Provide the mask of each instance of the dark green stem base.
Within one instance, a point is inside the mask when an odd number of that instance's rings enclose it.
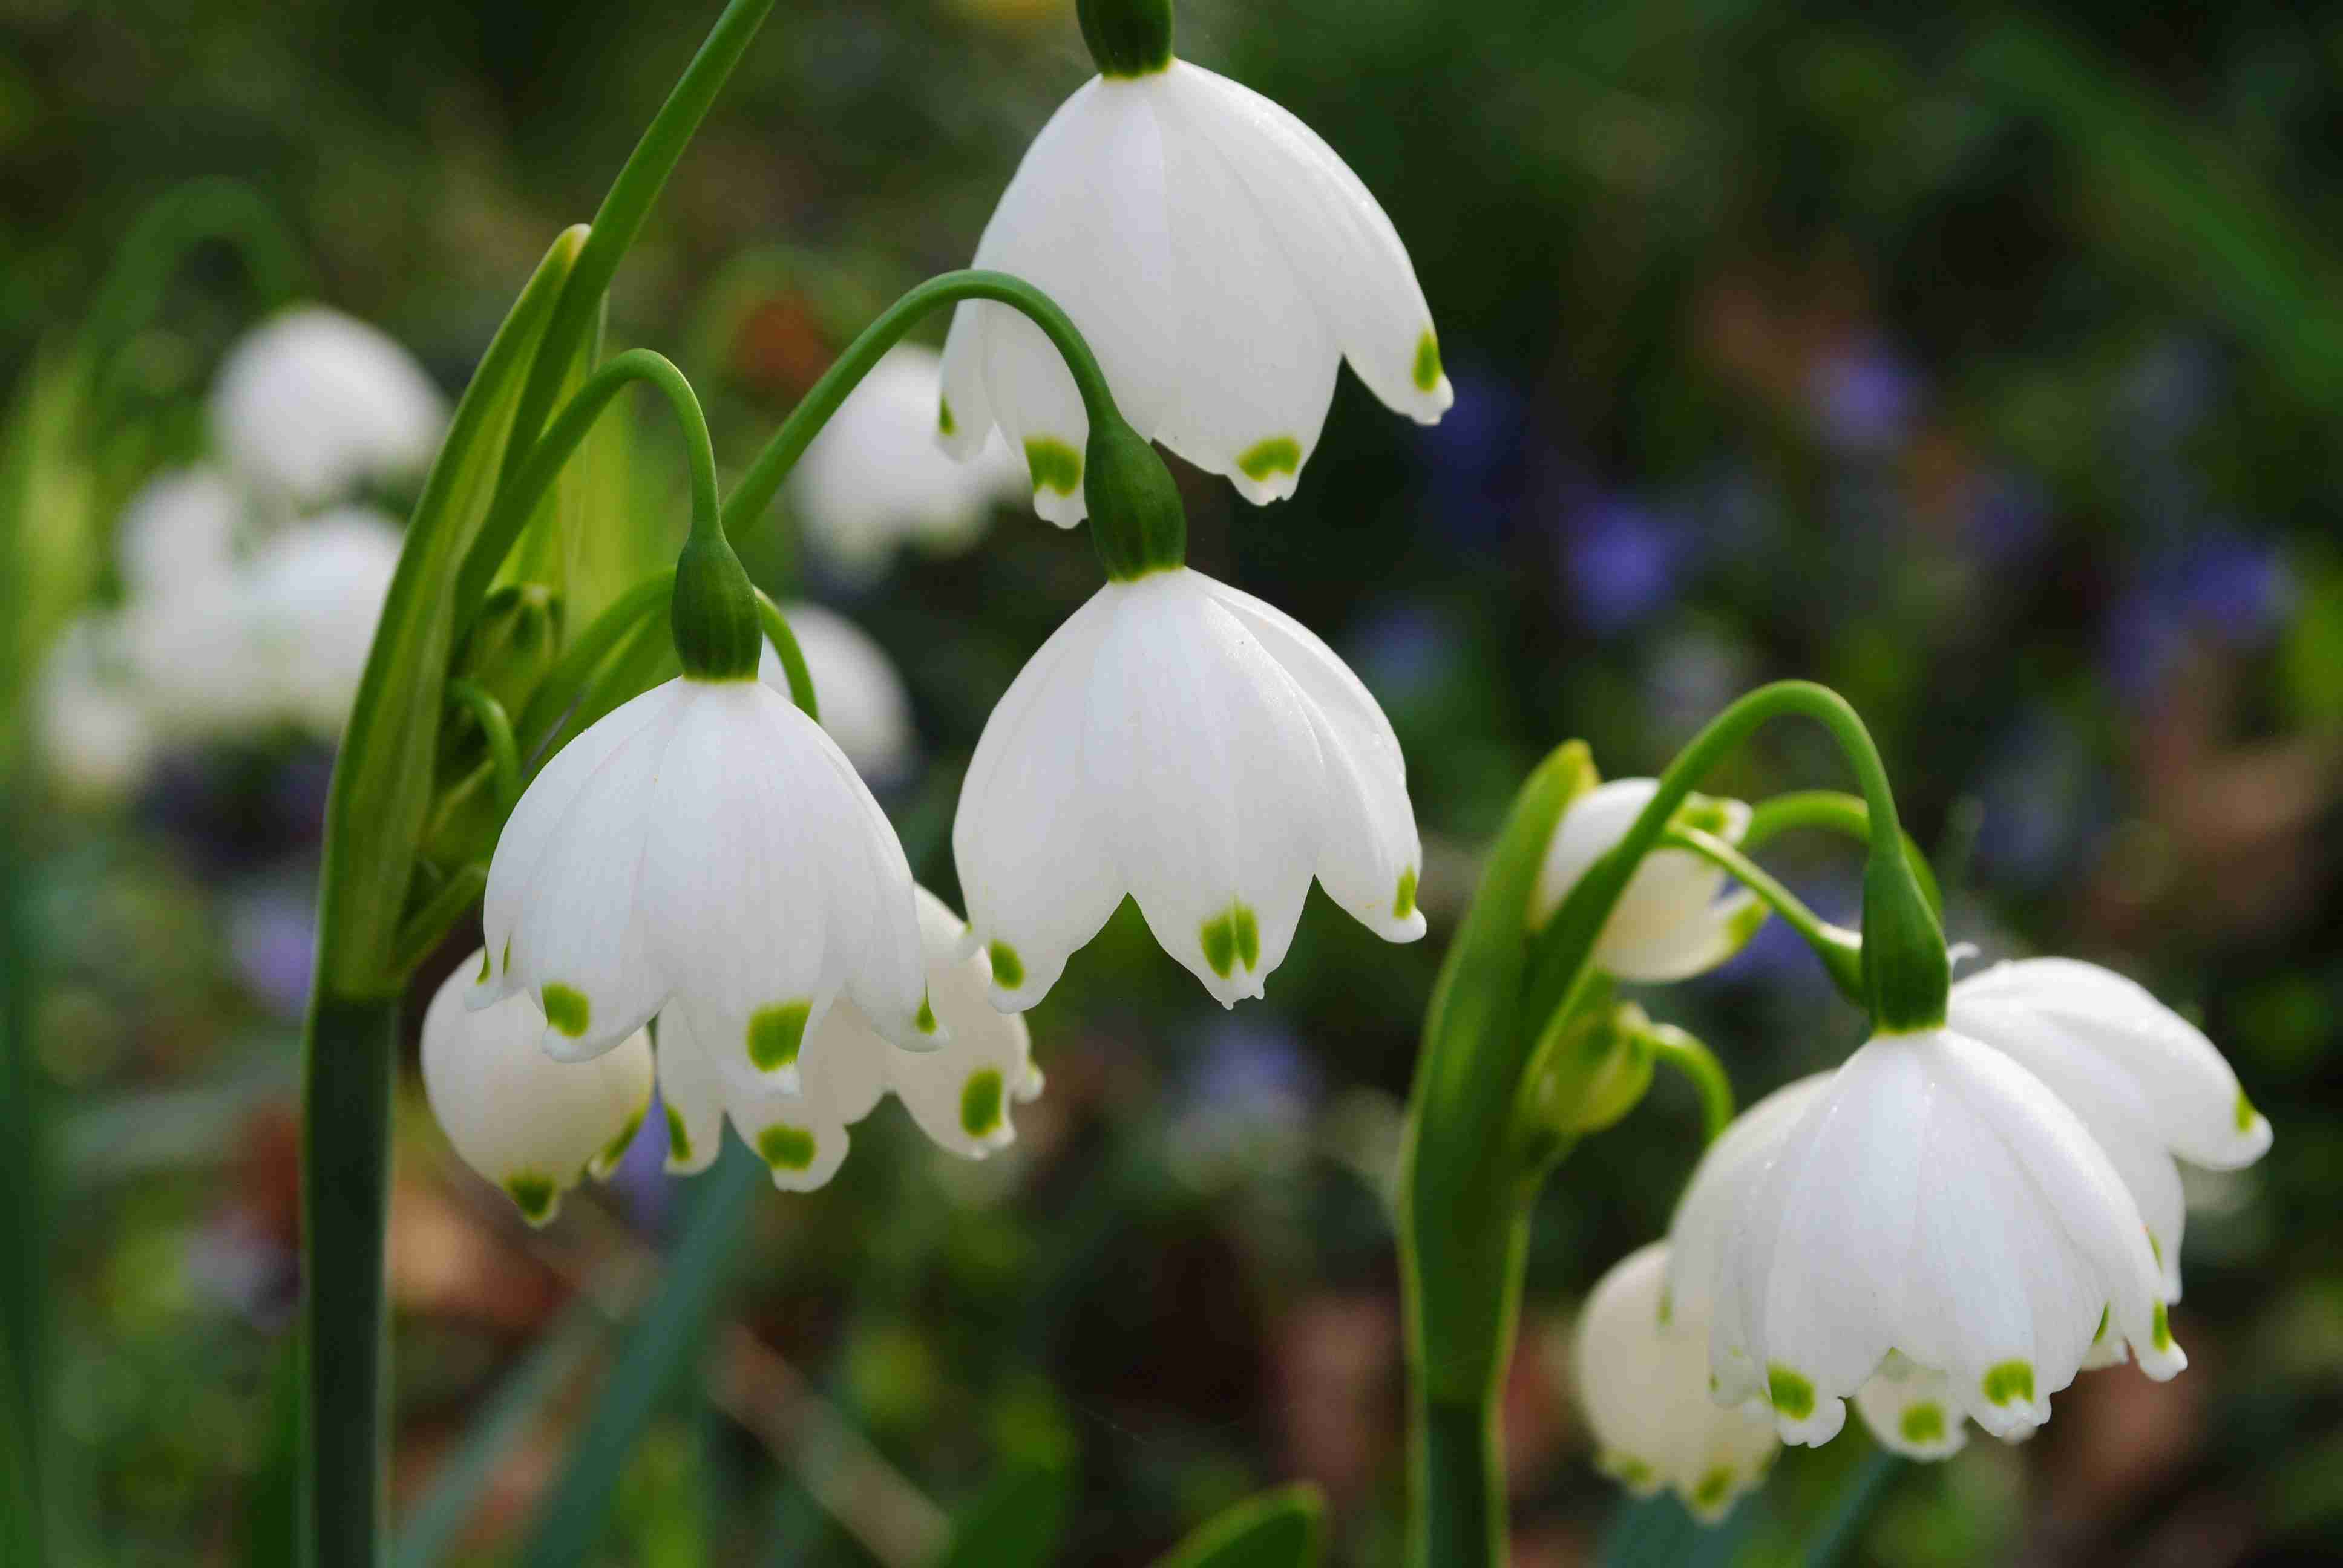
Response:
[[[1493,1408],[1465,1404],[1431,1403],[1423,1412],[1420,1429],[1419,1487],[1410,1562],[1432,1568],[1483,1568],[1505,1562],[1507,1552],[1502,1481],[1503,1467]]]
[[[301,1560],[309,1568],[374,1568],[387,1536],[386,1479],[388,1345],[385,1276],[390,1145],[390,1104],[400,1007],[398,998],[347,999],[321,994],[313,1005],[307,1039],[302,1139],[304,1300],[301,1322],[305,1473],[302,1477]]]

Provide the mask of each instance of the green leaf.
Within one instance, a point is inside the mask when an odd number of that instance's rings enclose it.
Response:
[[[1303,1483],[1272,1490],[1229,1509],[1195,1532],[1158,1563],[1158,1568],[1312,1568],[1322,1556],[1324,1499],[1314,1486]]]
[[[558,238],[493,340],[462,400],[416,508],[346,733],[329,800],[326,860],[320,895],[319,989],[341,996],[383,996],[398,989],[393,957],[431,795],[437,743],[446,700],[443,678],[458,620],[466,612],[450,591],[467,549],[488,513],[517,406],[536,347],[587,235],[578,226]]]
[[[85,377],[78,356],[37,350],[0,423],[0,605],[7,606],[8,622],[0,631],[0,770],[8,768],[23,741],[25,727],[16,719],[22,697],[60,627],[85,601],[103,558],[96,520],[96,485],[84,449]]]
[[[1055,1560],[1071,1504],[1073,1473],[1066,1462],[1015,1466],[995,1481],[954,1520],[949,1542],[936,1561],[936,1568],[1044,1568]]]

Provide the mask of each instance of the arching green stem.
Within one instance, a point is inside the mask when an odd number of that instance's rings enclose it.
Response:
[[[502,704],[476,680],[466,678],[450,682],[449,697],[470,713],[484,733],[494,771],[497,800],[500,812],[508,813],[520,796],[518,757],[511,724]]]
[[[809,718],[820,722],[819,706],[811,674],[787,619],[773,600],[760,590],[756,594],[760,622],[766,638],[771,642],[782,665],[793,701]]]
[[[1684,1030],[1672,1024],[1655,1023],[1638,1032],[1637,1038],[1651,1050],[1655,1060],[1671,1066],[1692,1082],[1701,1100],[1705,1141],[1713,1142],[1731,1122],[1735,1111],[1735,1099],[1730,1081],[1720,1062],[1703,1042]]]
[[[1805,829],[1815,829],[1834,832],[1867,845],[1870,838],[1868,812],[1861,798],[1832,790],[1793,791],[1756,803],[1739,845],[1751,853],[1785,832]],[[1936,871],[1909,833],[1905,834],[1906,858],[1929,902],[1941,917],[1944,905]]]
[[[734,487],[723,508],[728,534],[763,514],[804,449],[880,357],[930,310],[967,299],[989,300],[1018,309],[1038,327],[1065,361],[1092,427],[1122,423],[1102,370],[1073,322],[1043,292],[1011,274],[965,268],[935,276],[908,291],[862,331],[793,409]]]
[[[682,430],[689,469],[694,534],[714,527],[719,516],[712,446],[699,402],[681,371],[654,350],[636,348],[617,355],[598,368],[578,389],[518,468],[500,487],[496,504],[462,563],[456,588],[459,624],[467,624],[545,494],[617,393],[632,383],[644,383],[663,395]]]
[[[1858,1007],[1865,1005],[1859,935],[1823,920],[1785,887],[1735,847],[1708,832],[1673,825],[1662,834],[1661,844],[1699,856],[1735,878],[1785,920],[1810,947],[1843,995]]]

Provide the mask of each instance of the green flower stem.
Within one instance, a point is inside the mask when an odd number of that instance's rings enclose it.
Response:
[[[1032,320],[1060,354],[1074,381],[1092,429],[1123,424],[1103,373],[1078,328],[1045,294],[1020,278],[996,271],[964,269],[933,276],[900,297],[854,340],[795,407],[733,487],[723,510],[726,531],[732,534],[764,513],[805,448],[881,357],[930,310],[964,300],[988,300],[1015,308]]]
[[[773,0],[731,0],[611,185],[591,223],[590,233],[565,284],[523,389],[499,480],[500,487],[518,477],[554,403],[562,377],[597,323],[609,285],[678,161],[769,10]]]
[[[484,893],[488,869],[477,862],[459,867],[430,899],[407,920],[400,930],[393,965],[402,974],[412,974],[429,956],[447,932]]]
[[[1701,1040],[1678,1026],[1655,1022],[1636,1032],[1636,1038],[1650,1050],[1655,1060],[1666,1063],[1689,1080],[1698,1093],[1702,1104],[1705,1141],[1713,1142],[1731,1122],[1735,1112],[1735,1098],[1729,1078],[1716,1058]]]
[[[1865,1005],[1859,935],[1823,920],[1785,887],[1733,845],[1704,830],[1672,825],[1661,835],[1661,845],[1694,854],[1736,879],[1805,939],[1843,995],[1858,1007]]]
[[[466,709],[479,725],[488,745],[496,784],[497,801],[500,811],[508,813],[518,799],[520,789],[518,760],[513,729],[503,705],[475,679],[464,678],[449,683],[449,698]]]
[[[702,538],[716,528],[719,515],[712,445],[699,402],[680,370],[657,352],[637,347],[616,356],[597,368],[563,408],[518,467],[501,483],[494,507],[462,564],[456,588],[459,623],[468,624],[484,600],[497,573],[550,487],[618,392],[637,382],[651,386],[665,397],[683,432],[690,474],[693,538]]]
[[[1504,1502],[1504,1476],[1495,1400],[1467,1402],[1432,1400],[1420,1413],[1421,1493],[1412,1512],[1410,1562],[1426,1568],[1458,1568],[1504,1562],[1507,1528]]]
[[[302,1139],[302,1217],[307,1280],[301,1319],[307,1382],[303,1404],[304,1450],[309,1460],[300,1533],[308,1568],[368,1568],[378,1562],[388,1523],[386,1483],[388,1335],[381,1292],[390,1163],[390,1109],[401,1002],[397,996],[347,998],[320,989],[310,1011]]]
[[[573,640],[531,697],[516,733],[526,748],[520,754],[526,782],[551,754],[546,744],[588,679],[624,638],[655,611],[665,608],[671,597],[675,578],[671,569],[649,576],[625,591]]]
[[[1861,799],[1836,790],[1793,791],[1756,803],[1739,845],[1751,853],[1784,832],[1803,829],[1815,829],[1835,832],[1867,845],[1870,838],[1868,811]],[[1941,918],[1944,904],[1936,878],[1929,860],[1907,832],[1905,836],[1906,858],[1926,897]]]
[[[765,636],[770,640],[784,668],[792,701],[810,719],[820,722],[819,706],[811,675],[791,628],[774,601],[760,590],[756,595],[759,618]]]

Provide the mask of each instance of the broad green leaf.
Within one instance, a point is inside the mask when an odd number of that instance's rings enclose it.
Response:
[[[1324,1499],[1315,1487],[1305,1483],[1275,1489],[1232,1507],[1199,1529],[1157,1563],[1157,1568],[1313,1568],[1322,1554]]]
[[[953,1521],[950,1535],[935,1568],[1045,1568],[1055,1560],[1069,1510],[1073,1475],[1068,1464],[1019,1464],[995,1481]]]

